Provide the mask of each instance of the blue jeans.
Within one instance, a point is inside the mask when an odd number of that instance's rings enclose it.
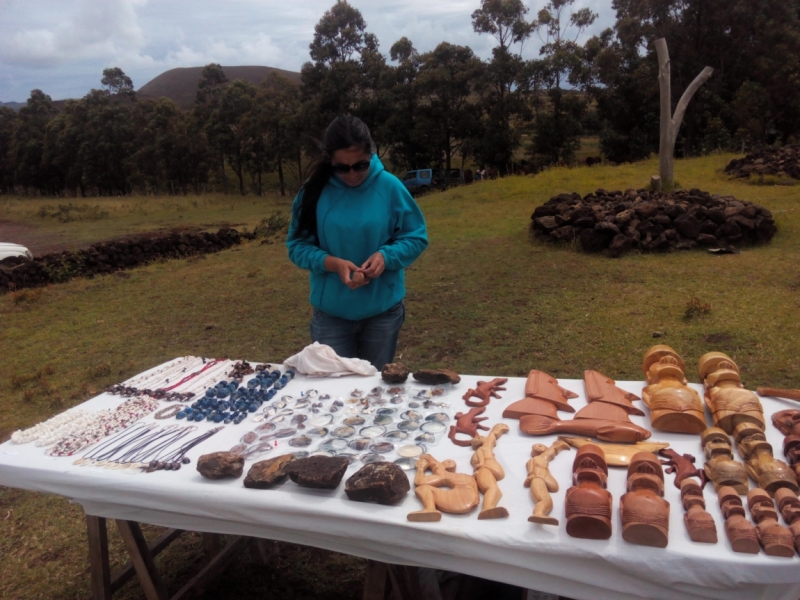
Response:
[[[393,362],[396,350],[399,332],[405,317],[405,302],[401,301],[383,313],[364,319],[354,321],[333,316],[314,308],[310,327],[311,341],[331,346],[338,355],[347,358],[360,358],[368,361],[380,371],[385,364]]]

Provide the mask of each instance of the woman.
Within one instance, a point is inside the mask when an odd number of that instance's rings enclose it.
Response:
[[[405,316],[404,269],[416,260],[428,245],[426,225],[419,207],[401,182],[385,170],[377,156],[367,126],[355,116],[345,115],[336,118],[326,130],[323,142],[324,150],[294,201],[287,243],[290,260],[299,267],[310,271],[310,301],[314,309],[310,329],[312,341],[331,346],[339,356],[367,360],[379,370],[394,359],[399,331]]]

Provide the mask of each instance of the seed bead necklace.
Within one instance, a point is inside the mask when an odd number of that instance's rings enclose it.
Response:
[[[188,451],[205,441],[223,429],[225,426],[219,426],[204,433],[191,440],[179,448],[173,453],[163,458],[163,460],[152,460],[146,467],[145,472],[152,472],[158,470],[179,470],[182,464],[187,464],[191,462],[189,458],[185,456]]]
[[[156,424],[143,424],[139,423],[128,429],[124,430],[112,438],[73,462],[74,465],[83,466],[93,464],[97,461],[104,459],[109,448],[112,448],[108,456],[116,452],[121,448],[133,442],[146,434],[154,428],[159,426]]]
[[[187,356],[177,358],[151,370],[126,380],[122,385],[139,388],[150,387],[156,387],[163,382],[167,375],[177,373],[183,370],[195,369],[200,366],[205,362],[201,357]]]

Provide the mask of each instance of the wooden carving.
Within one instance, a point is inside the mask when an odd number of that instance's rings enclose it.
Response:
[[[573,465],[573,486],[567,490],[565,499],[567,524],[566,531],[572,537],[588,539],[609,539],[612,532],[611,520],[612,496],[606,489],[608,470],[602,449],[595,445],[589,444],[578,449]]]
[[[716,527],[712,517],[705,509],[705,502],[702,491],[706,481],[704,471],[695,466],[695,457],[688,454],[680,454],[670,449],[663,449],[658,454],[668,459],[661,464],[667,466],[666,473],[675,475],[675,484],[681,491],[681,498],[684,509],[684,524],[690,539],[696,542],[709,543],[717,543]]]
[[[614,380],[596,371],[590,370],[584,371],[584,381],[587,397],[587,402],[592,403],[597,402],[609,404],[622,408],[626,414],[631,414],[639,416],[645,416],[643,412],[632,404],[632,401],[637,401],[641,399],[634,394],[623,390],[617,387]]]
[[[625,444],[603,443],[595,442],[588,438],[579,438],[567,436],[559,436],[559,439],[576,448],[579,448],[587,444],[595,444],[602,449],[605,455],[606,460],[608,467],[623,467],[627,468],[633,455],[639,452],[650,452],[655,454],[660,450],[668,447],[670,444],[663,442],[639,442],[632,444]]]
[[[479,381],[475,389],[470,388],[464,395],[463,398],[468,406],[475,407],[483,407],[487,406],[492,398],[501,398],[497,392],[506,390],[502,386],[507,382],[507,378],[496,378],[489,382]],[[473,397],[479,398],[479,402],[469,400]]]
[[[744,388],[742,384],[739,369],[733,360],[725,354],[720,352],[710,352],[701,357],[699,363],[699,374],[705,388],[705,402],[712,416],[715,426],[719,427],[727,433],[732,434],[735,427],[741,423],[753,423],[763,430],[765,426],[763,408],[757,395],[753,392]]]
[[[754,554],[759,554],[759,543],[756,528],[746,519],[744,507],[738,493],[733,487],[723,486],[717,490],[719,504],[724,518],[726,535],[734,552]]]
[[[558,483],[549,470],[549,464],[560,451],[569,450],[569,445],[562,440],[558,440],[549,447],[543,444],[533,444],[531,454],[532,458],[527,462],[526,467],[528,474],[523,485],[530,488],[531,497],[535,504],[532,516],[528,518],[528,522],[553,525],[559,525],[558,519],[550,516],[553,506],[551,494],[557,492],[559,488]]]
[[[800,483],[800,436],[794,435],[789,435],[784,438],[783,451],[787,462],[793,470],[797,479]]]
[[[620,498],[620,509],[622,525],[622,537],[627,541],[635,544],[665,548],[668,544],[669,504],[663,497],[664,489],[664,477],[661,465],[657,457],[650,453],[639,453],[632,458],[628,471],[627,493]]]
[[[472,409],[465,413],[458,412],[455,416],[457,422],[449,428],[448,438],[456,445],[464,447],[471,446],[473,438],[478,435],[478,430],[489,430],[486,426],[480,424],[488,418],[479,416],[486,410],[485,407],[477,407]],[[465,434],[469,436],[467,440],[455,438],[457,434]]]
[[[744,460],[745,468],[749,476],[758,482],[758,487],[773,495],[778,488],[787,487],[796,493],[800,490],[793,470],[784,462],[774,458],[772,446],[767,442],[763,431],[752,423],[740,423],[734,430],[734,437],[739,454]]]
[[[800,409],[787,409],[775,413],[772,417],[772,423],[784,436],[788,436],[792,435],[796,436],[800,436]]]
[[[792,558],[795,554],[794,543],[794,537],[789,529],[778,522],[778,515],[771,497],[764,489],[754,488],[747,493],[748,507],[757,526],[759,542],[767,555]]]
[[[631,422],[606,421],[595,419],[580,419],[576,418],[571,420],[558,420],[550,417],[537,415],[526,415],[520,419],[520,430],[531,435],[564,434],[571,434],[595,437],[600,440],[614,442],[638,442],[648,439],[651,435],[649,431]]]
[[[800,499],[790,490],[786,488],[782,488],[776,491],[775,499],[785,522],[789,525],[790,531],[793,537],[796,550],[800,553]]]
[[[525,392],[525,398],[509,405],[503,412],[503,418],[518,419],[527,414],[540,414],[538,409],[539,403],[544,402],[550,403],[559,410],[572,412],[576,410],[568,403],[569,399],[578,397],[578,395],[559,386],[556,379],[541,371],[531,370],[526,381]]]
[[[440,462],[428,454],[423,454],[416,463],[415,486],[415,493],[422,502],[424,509],[407,514],[408,521],[421,522],[441,521],[441,512],[457,514],[462,514],[470,512],[479,504],[480,498],[475,476],[455,472],[456,462],[450,459]],[[427,475],[429,469],[433,474]]]
[[[706,427],[703,404],[698,393],[689,386],[684,374],[685,367],[682,359],[673,349],[665,345],[655,345],[645,354],[643,365],[647,385],[643,390],[643,400],[650,409],[652,426],[658,430],[682,433],[701,433]]]
[[[800,389],[789,389],[766,387],[758,387],[756,390],[760,396],[769,396],[800,401]]]
[[[501,518],[508,517],[509,513],[506,508],[497,506],[502,495],[497,482],[503,479],[505,475],[503,468],[497,461],[493,451],[498,438],[509,431],[509,427],[505,424],[501,423],[492,427],[489,433],[485,436],[476,436],[472,441],[472,446],[475,451],[471,459],[475,478],[479,490],[483,495],[483,508],[478,516],[478,520]]]
[[[721,429],[714,426],[705,430],[702,435],[702,444],[706,458],[704,469],[707,479],[711,481],[718,493],[721,487],[726,486],[734,488],[739,495],[746,495],[748,488],[747,473],[743,464],[733,459],[733,448],[729,436]]]

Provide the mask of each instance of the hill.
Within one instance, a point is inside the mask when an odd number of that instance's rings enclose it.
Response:
[[[183,109],[190,109],[194,102],[199,80],[203,67],[192,67],[188,68],[175,68],[162,73],[136,91],[139,96],[157,98],[166,97],[171,99]],[[258,85],[270,73],[274,71],[296,83],[300,84],[300,73],[262,66],[223,66],[222,69],[229,81],[240,79]]]
[[[15,102],[0,102],[0,107],[8,107],[16,111],[18,111],[21,107],[25,105],[25,103]]]

